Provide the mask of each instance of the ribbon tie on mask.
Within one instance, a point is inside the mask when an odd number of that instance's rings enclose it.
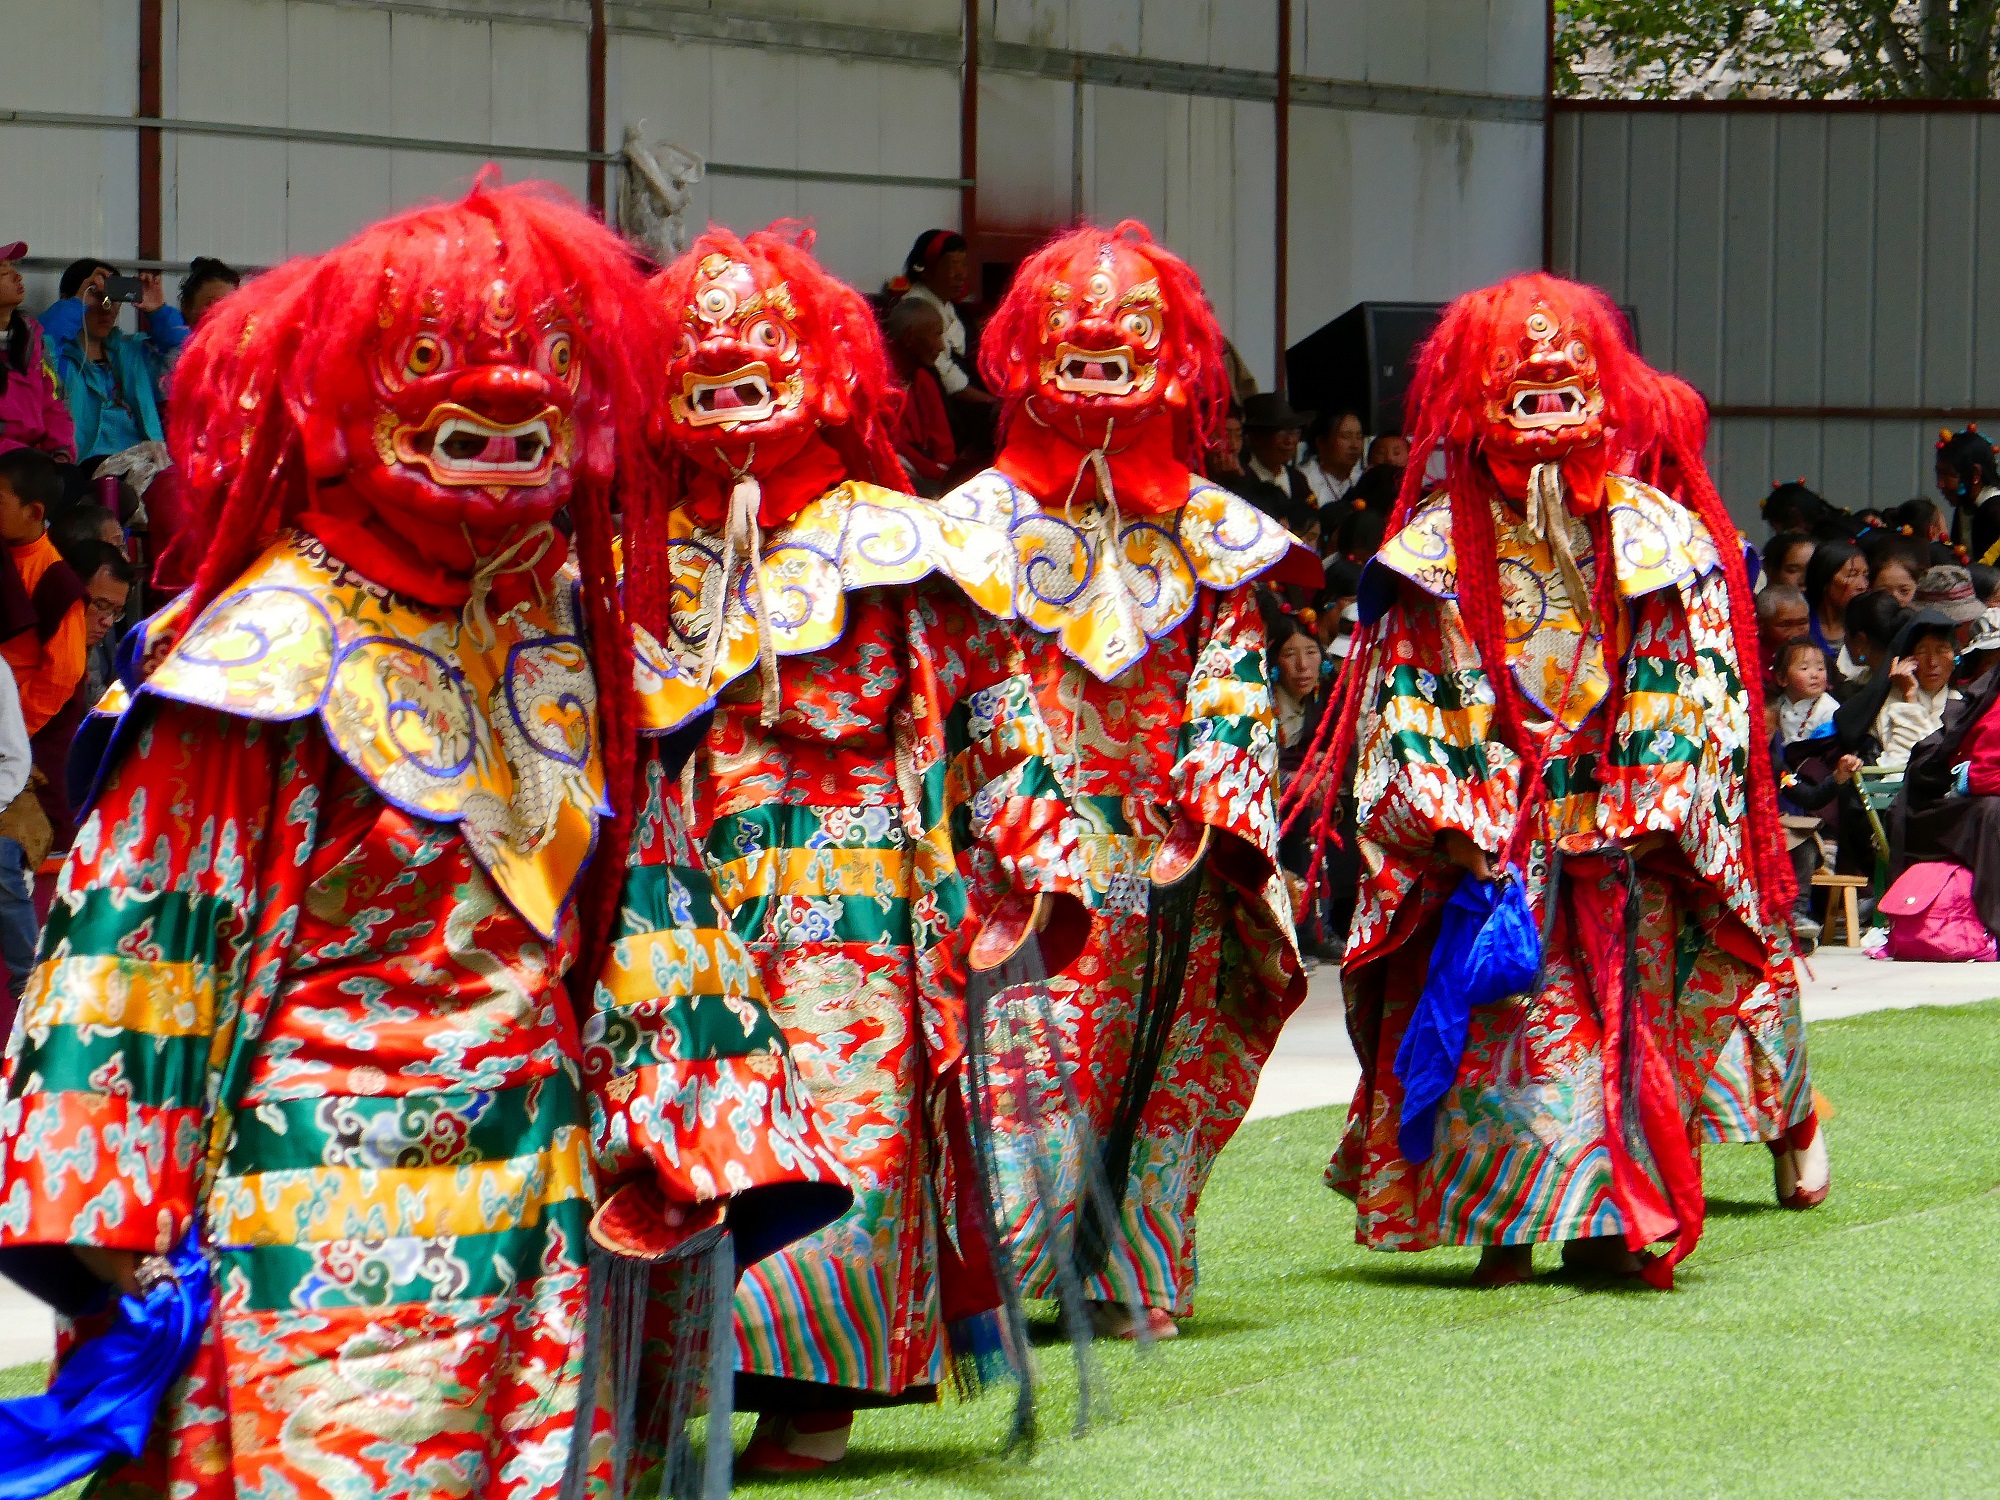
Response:
[[[761,486],[746,464],[754,457],[754,448],[732,487],[724,536],[724,552],[721,567],[723,593],[710,634],[703,681],[712,683],[727,629],[735,563],[739,556],[746,557],[750,582],[755,594],[753,609],[758,639],[758,667],[761,685],[760,725],[768,727],[776,722],[781,707],[777,661],[762,573]]]
[[[469,583],[468,598],[462,612],[463,627],[475,649],[483,653],[495,644],[497,636],[489,610],[490,593],[498,578],[509,573],[527,571],[532,575],[556,541],[552,524],[542,521],[490,555],[481,557],[468,526],[461,525],[462,534],[476,563]],[[541,596],[540,580],[535,579],[537,594]]]
[[[1552,462],[1537,463],[1531,472],[1525,499],[1525,516],[1531,537],[1537,541],[1546,541],[1578,618],[1586,623],[1586,634],[1591,621],[1591,590],[1574,555],[1569,535],[1570,515],[1564,500],[1560,464]]]
[[[1074,528],[1073,506],[1086,471],[1094,474],[1102,506],[1091,518],[1091,525],[1099,534],[1107,573],[1113,582],[1112,599],[1122,624],[1129,630],[1143,632],[1138,620],[1137,602],[1133,599],[1122,565],[1122,517],[1108,460],[1108,451],[1116,419],[1108,419],[1102,444],[1083,454],[1063,506],[1065,520]]]

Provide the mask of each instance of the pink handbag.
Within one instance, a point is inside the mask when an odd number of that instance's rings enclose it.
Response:
[[[1892,960],[1925,962],[1993,961],[2000,956],[1994,935],[1982,925],[1974,900],[1973,872],[1953,863],[1937,861],[1916,864],[1907,869],[1882,898],[1878,909],[1888,922],[1888,940],[1882,953]]]

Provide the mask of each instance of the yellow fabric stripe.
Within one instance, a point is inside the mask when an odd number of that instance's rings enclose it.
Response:
[[[589,1196],[588,1135],[582,1126],[566,1126],[557,1131],[549,1151],[515,1158],[451,1166],[384,1169],[317,1167],[221,1179],[210,1199],[210,1225],[215,1242],[222,1245],[291,1244],[347,1238],[428,1237],[495,1232],[537,1223],[546,1205]]]
[[[900,898],[909,895],[908,850],[854,849],[776,849],[723,864],[715,870],[717,897],[732,909],[746,900],[781,892],[791,896],[850,896]]]
[[[1202,718],[1231,716],[1254,717],[1269,720],[1272,713],[1268,689],[1264,685],[1232,677],[1208,676],[1191,679],[1189,686],[1188,703],[1183,716],[1183,723],[1192,723]]]
[[[211,966],[190,962],[157,962],[107,955],[85,955],[43,962],[35,970],[24,993],[25,1024],[31,1027],[62,1025],[109,1027],[159,1036],[206,1035],[214,1025],[214,978]]]
[[[756,994],[754,967],[746,976],[747,957],[734,935],[712,927],[682,931],[654,932],[621,938],[611,951],[611,963],[600,982],[616,1005],[623,1007],[660,998],[664,994],[679,997],[737,996],[744,993],[746,977]],[[672,979],[663,984],[663,971]]]

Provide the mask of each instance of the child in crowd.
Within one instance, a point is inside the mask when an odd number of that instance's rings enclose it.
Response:
[[[1827,692],[1827,673],[1824,655],[1807,637],[1788,641],[1776,653],[1775,673],[1783,694],[1777,707],[1777,728],[1781,743],[1788,745],[1816,736],[1832,719],[1839,703]]]

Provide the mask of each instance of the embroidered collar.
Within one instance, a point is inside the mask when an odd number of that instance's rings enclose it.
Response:
[[[1672,586],[1687,591],[1697,579],[1721,568],[1721,557],[1714,542],[1693,512],[1635,478],[1613,474],[1605,480],[1605,497],[1610,509],[1621,595],[1631,600]],[[1451,532],[1448,497],[1441,491],[1431,497],[1367,565],[1361,587],[1360,612],[1364,623],[1373,623],[1393,601],[1397,574],[1438,598],[1456,599],[1457,565]]]
[[[760,568],[763,597],[771,602],[770,634],[778,657],[820,652],[840,639],[846,627],[846,595],[852,590],[912,584],[935,572],[949,577],[980,609],[1010,619],[1012,562],[1004,535],[970,520],[950,515],[916,497],[858,481],[844,482],[805,506],[789,522],[765,531]],[[725,550],[721,534],[678,508],[670,520],[671,598],[666,638],[634,629],[641,732],[655,736],[673,731],[706,709],[724,688],[758,667],[757,590],[751,587],[748,558],[738,559],[726,588],[720,571]],[[725,633],[708,672],[710,636],[717,627]]]
[[[594,681],[580,632],[574,575],[559,575],[546,603],[532,597],[491,621],[492,645],[478,650],[459,612],[418,603],[376,586],[345,567],[310,536],[290,532],[205,610],[140,687],[145,692],[245,718],[279,722],[316,715],[340,756],[387,801],[416,817],[458,824],[472,852],[522,918],[546,938],[556,937],[568,899],[595,843],[597,820],[607,813]]]
[[[1110,682],[1142,659],[1155,641],[1179,627],[1192,612],[1200,587],[1225,592],[1284,565],[1299,552],[1317,574],[1318,562],[1277,522],[1231,493],[1192,475],[1183,505],[1154,515],[1120,516],[1116,541],[1108,535],[1116,511],[1095,501],[1045,510],[1035,496],[997,469],[988,468],[936,503],[952,514],[1007,530],[1014,543],[1014,606],[1018,616],[1039,631],[1056,636],[1062,650],[1102,680]]]
[[[1587,624],[1581,601],[1572,600],[1550,544],[1496,505],[1495,530],[1506,620],[1508,665],[1518,689],[1543,712],[1572,730],[1579,728],[1608,694],[1610,681],[1601,631]],[[1631,600],[1671,587],[1684,590],[1721,566],[1721,557],[1695,515],[1641,482],[1613,474],[1606,481],[1621,596]],[[1427,503],[1369,564],[1362,581],[1361,617],[1372,624],[1393,600],[1395,580],[1400,576],[1439,598],[1456,599],[1457,571],[1448,500],[1440,494]],[[1568,541],[1586,582],[1596,577],[1588,531],[1572,517]],[[1626,620],[1620,618],[1612,646],[1620,658],[1625,647]]]

